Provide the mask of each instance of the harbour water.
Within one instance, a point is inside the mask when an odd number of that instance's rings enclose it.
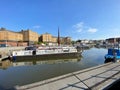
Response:
[[[104,56],[107,52],[107,49],[99,48],[90,48],[92,49],[84,50],[81,57],[77,59],[72,59],[66,60],[68,59],[62,60],[52,60],[46,61],[48,60],[42,61],[34,61],[34,59],[31,63],[31,61],[23,62],[17,62],[13,63],[7,62],[7,67],[4,67],[0,66],[0,90],[3,89],[8,89],[13,87],[19,85],[19,86],[36,82],[40,81],[54,77],[55,77],[72,72],[80,70],[91,67],[99,65],[104,63]]]

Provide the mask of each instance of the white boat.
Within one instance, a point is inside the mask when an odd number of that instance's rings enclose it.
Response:
[[[18,51],[13,51],[12,54],[14,56],[21,56],[32,55],[36,55],[49,54],[63,53],[70,53],[77,52],[77,49],[74,47],[45,47],[41,49],[37,48],[36,50],[33,46],[33,49],[31,46],[31,49],[29,49]],[[30,48],[29,46],[28,48]]]
[[[68,47],[37,47],[39,48],[31,47],[26,47],[25,50],[17,51],[13,51],[11,52],[12,58],[9,59],[12,59],[13,61],[20,60],[31,60],[35,59],[39,60],[37,59],[42,60],[57,59],[68,58],[79,57],[77,56],[81,53],[78,53],[76,48],[74,47],[66,46]]]

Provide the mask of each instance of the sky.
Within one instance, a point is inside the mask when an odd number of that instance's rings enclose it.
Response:
[[[120,0],[0,0],[0,26],[12,31],[18,32],[22,30],[26,30],[29,29],[41,35],[42,34],[47,33],[45,32],[52,34],[53,36],[57,36],[58,32],[58,28],[59,26],[60,36],[64,37],[68,36],[72,38],[72,40],[76,40],[80,39],[80,40],[84,39],[95,40],[105,39],[109,38],[120,37]]]

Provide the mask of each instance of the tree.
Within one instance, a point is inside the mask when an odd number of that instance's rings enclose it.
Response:
[[[38,42],[36,41],[34,43],[36,46]]]
[[[81,40],[80,40],[75,41],[81,43]]]
[[[71,43],[73,46],[76,42],[77,41],[71,41]]]
[[[39,45],[43,43],[41,42],[37,42],[38,45],[39,43]]]

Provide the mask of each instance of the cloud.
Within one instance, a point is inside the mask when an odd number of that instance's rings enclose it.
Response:
[[[74,37],[71,37],[75,40],[82,38],[85,39],[86,38],[90,38],[95,37],[96,34],[94,34],[100,30],[92,26],[88,26],[87,23],[81,22],[79,22],[73,25],[70,33],[69,34]],[[93,35],[93,36],[92,37],[92,35]]]
[[[33,26],[34,29],[38,29],[42,26],[38,25]]]
[[[80,22],[74,25],[73,26],[73,27],[78,28],[82,28],[84,23],[82,22]]]
[[[85,22],[80,22],[74,25],[73,26],[74,31],[79,34],[80,33],[94,33],[98,31],[98,29],[97,28],[93,28],[89,26],[87,26],[83,23]]]
[[[94,28],[89,28],[87,31],[91,33],[94,33],[98,31],[98,29]]]
[[[85,23],[81,22],[79,23],[78,23],[74,25],[73,26],[74,29],[76,29],[76,32],[82,32],[84,25],[83,24]]]

